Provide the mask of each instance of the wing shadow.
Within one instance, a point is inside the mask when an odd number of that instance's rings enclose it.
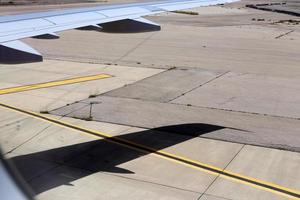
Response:
[[[34,153],[25,155],[17,156],[10,159],[27,182],[32,188],[35,193],[38,194],[56,187],[63,185],[72,185],[71,182],[97,172],[130,173],[135,173],[117,166],[137,158],[149,154],[144,152],[140,152],[114,143],[109,142],[104,139],[93,141],[67,146]],[[184,124],[161,127],[153,129],[116,136],[114,137],[127,140],[148,146],[157,150],[160,150],[183,142],[210,132],[216,131],[227,127],[225,127],[207,124],[196,123],[194,124]],[[67,168],[63,171],[54,171],[57,169],[57,165],[71,167],[76,169],[80,169],[81,173],[72,173],[68,175]],[[43,175],[39,174],[39,179],[38,184],[31,184],[38,171],[42,171]],[[45,164],[41,165],[41,161],[49,162],[53,164],[53,168],[50,167],[48,173],[45,173],[47,168]]]

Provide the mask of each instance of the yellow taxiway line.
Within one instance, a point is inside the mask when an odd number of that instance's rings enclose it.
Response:
[[[21,86],[14,87],[8,88],[0,89],[0,95],[8,94],[26,91],[39,89],[53,87],[57,86],[73,84],[77,83],[90,81],[102,79],[107,78],[113,77],[111,75],[105,74],[96,74],[98,75],[94,75],[88,76],[78,77],[67,79],[54,81],[42,83],[33,84]]]
[[[96,130],[92,130],[59,120],[43,115],[33,112],[25,110],[6,104],[0,103],[0,107],[18,112],[32,117],[41,120],[60,126],[66,128],[80,132],[99,139],[100,138],[110,142],[130,148],[136,150],[140,152],[152,154],[164,159],[168,160],[199,170],[204,171],[211,174],[218,175],[223,178],[242,183],[257,188],[281,195],[286,197],[290,199],[300,200],[300,191],[295,190],[272,183],[246,176],[226,170],[207,164],[177,155],[173,154],[160,150],[155,149],[144,145],[127,140],[104,133]]]

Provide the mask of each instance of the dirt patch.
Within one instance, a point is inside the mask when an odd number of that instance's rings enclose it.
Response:
[[[190,11],[179,10],[177,11],[173,11],[173,13],[181,14],[194,15],[199,15],[199,13],[198,12]]]
[[[274,24],[279,24],[294,25],[299,25],[300,24],[300,20],[290,19],[286,20],[280,20],[273,23]]]

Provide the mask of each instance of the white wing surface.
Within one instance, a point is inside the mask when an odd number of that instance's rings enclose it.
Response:
[[[232,2],[237,0],[176,0],[174,1],[159,1],[147,3],[136,3],[106,6],[101,6],[85,8],[67,9],[63,10],[7,16],[0,17],[0,63],[17,63],[42,61],[42,56],[34,49],[18,40],[29,37],[48,39],[56,39],[60,37],[56,33],[66,30],[73,29],[86,29],[102,31],[119,31],[127,32],[140,31],[145,31],[160,30],[160,26],[141,17],[164,12],[197,7],[214,5]]]

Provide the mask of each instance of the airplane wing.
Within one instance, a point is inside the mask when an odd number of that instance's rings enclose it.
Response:
[[[66,30],[72,29],[105,30],[110,32],[117,31],[131,32],[137,30],[142,31],[161,30],[159,25],[144,18],[142,16],[183,9],[227,3],[237,1],[235,0],[174,0],[172,1],[160,1],[144,3],[134,3],[117,5],[70,9],[17,15],[5,16],[0,17],[0,63],[16,63],[35,62],[42,61],[42,55],[30,46],[20,41],[21,39],[30,37],[44,39],[55,39],[60,37],[56,33]]]

